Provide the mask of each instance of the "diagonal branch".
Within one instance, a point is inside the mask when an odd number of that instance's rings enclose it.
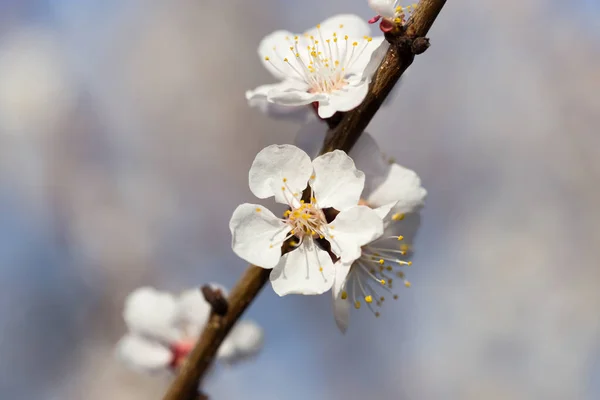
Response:
[[[352,111],[340,115],[333,121],[329,121],[330,130],[327,134],[321,154],[337,149],[348,152],[356,142],[398,80],[414,59],[415,54],[421,54],[429,45],[423,38],[427,33],[447,0],[421,0],[412,17],[400,31],[386,35],[386,39],[390,42],[390,46],[370,85],[369,92],[362,104]],[[200,381],[209,368],[221,344],[233,326],[269,279],[270,270],[251,265],[232,290],[228,299],[226,313],[213,311],[196,345],[166,394],[163,400],[191,400],[197,398]]]

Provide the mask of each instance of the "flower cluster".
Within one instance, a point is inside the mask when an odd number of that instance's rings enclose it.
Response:
[[[330,18],[301,35],[278,30],[263,39],[258,51],[263,64],[279,82],[259,87],[245,93],[250,105],[259,108],[270,116],[302,120],[305,124],[297,139],[303,149],[290,145],[271,145],[259,152],[250,168],[249,185],[251,192],[259,199],[271,198],[288,207],[278,216],[262,205],[246,203],[236,207],[230,222],[233,251],[247,262],[271,270],[270,279],[274,291],[281,296],[289,294],[317,295],[332,289],[335,320],[341,331],[347,330],[350,308],[368,307],[377,317],[388,293],[395,299],[394,286],[397,281],[408,288],[410,284],[403,269],[411,265],[412,242],[420,221],[419,215],[426,193],[416,173],[389,160],[381,152],[370,135],[364,133],[349,155],[338,150],[310,159],[316,154],[314,142],[322,142],[323,135],[314,132],[314,125],[324,133],[324,124],[310,119],[314,111],[320,119],[328,119],[338,112],[346,112],[358,106],[365,99],[372,77],[389,46],[382,36],[372,37],[368,26],[381,20],[380,31],[387,32],[406,23],[417,5],[401,7],[396,0],[368,0],[369,5],[378,15],[367,22],[355,15],[341,15]]]
[[[349,154],[339,150],[312,157],[315,146],[270,145],[258,153],[249,170],[249,189],[259,199],[272,199],[285,206],[277,215],[262,205],[246,203],[236,207],[229,224],[233,251],[245,261],[270,271],[270,281],[275,292],[281,296],[292,294],[317,295],[332,290],[335,322],[343,333],[347,328],[351,308],[367,307],[378,317],[388,294],[395,299],[394,286],[398,282],[408,287],[404,269],[411,265],[412,242],[420,221],[419,215],[426,193],[416,173],[393,162],[383,155],[370,135],[364,133]],[[278,30],[263,39],[258,52],[265,67],[279,81],[245,93],[248,103],[272,116],[295,118],[308,122],[298,135],[297,143],[315,141],[323,136],[310,131],[315,123],[322,134],[325,130],[322,121],[311,118],[315,114],[321,119],[332,118],[336,113],[349,111],[363,103],[373,76],[389,46],[383,36],[371,37],[369,23],[354,15],[338,15],[301,34]],[[131,366],[143,371],[176,371],[189,354],[208,320],[211,308],[198,290],[189,290],[178,296],[145,287],[132,292],[126,301],[123,315],[129,331],[116,346],[118,355]],[[250,357],[260,350],[263,340],[262,329],[254,322],[243,321],[236,324],[218,350],[217,359],[226,364]],[[395,0],[368,0],[377,15],[370,23],[381,21],[380,29],[385,33],[405,24],[414,7],[400,7]]]
[[[126,299],[123,316],[129,331],[117,344],[117,355],[129,366],[134,369],[147,372],[174,371],[178,369],[193,347],[210,314],[211,307],[205,300],[198,289],[188,290],[177,296],[148,287],[142,287],[131,293]],[[249,321],[242,321],[234,327],[218,350],[217,359],[229,364],[251,357],[261,349],[263,341],[263,331],[256,323]],[[213,289],[226,290],[217,285],[213,285]]]

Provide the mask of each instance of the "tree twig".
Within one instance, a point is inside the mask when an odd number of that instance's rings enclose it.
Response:
[[[404,28],[399,33],[386,35],[390,45],[383,61],[375,74],[367,95],[362,104],[354,110],[340,115],[333,121],[328,121],[330,129],[325,140],[322,153],[338,149],[348,152],[356,142],[398,80],[409,65],[413,62],[415,54],[421,54],[428,46],[428,41],[422,40],[430,28],[447,0],[421,0],[413,15]],[[226,312],[213,306],[213,311],[196,345],[166,394],[163,400],[188,400],[198,396],[198,387],[202,378],[209,368],[221,344],[230,330],[269,279],[270,270],[251,265],[232,290],[226,302],[227,307]],[[420,42],[415,43],[418,38]]]

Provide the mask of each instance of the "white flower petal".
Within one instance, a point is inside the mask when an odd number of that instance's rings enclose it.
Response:
[[[304,106],[286,106],[269,102],[267,99],[267,94],[274,89],[281,90],[282,84],[285,88],[289,88],[289,83],[285,82],[283,83],[279,83],[259,86],[255,90],[247,91],[246,94],[246,98],[250,107],[257,108],[268,116],[277,119],[283,119],[301,122],[304,123],[314,120],[316,117],[311,106],[306,105]]]
[[[226,338],[217,355],[219,359],[228,363],[233,363],[252,356],[258,353],[262,347],[264,338],[264,334],[262,328],[252,321],[241,321],[236,324]]]
[[[241,321],[235,325],[230,334],[235,343],[238,350],[244,355],[249,355],[256,354],[262,347],[264,339],[264,334],[263,330],[259,325],[252,321]]]
[[[300,246],[283,256],[278,264],[271,273],[270,278],[274,291],[281,296],[292,294],[317,295],[325,292],[333,286],[335,272],[332,260],[327,252],[321,249],[310,238],[304,240]]]
[[[395,206],[396,206],[397,202],[392,202],[379,207],[372,209],[376,212],[380,219],[384,221],[390,217],[391,212]]]
[[[234,341],[228,336],[223,341],[218,350],[216,355],[217,359],[226,361],[227,362],[230,360],[235,359],[237,352],[236,346]]]
[[[343,334],[345,333],[348,327],[350,311],[350,305],[349,300],[343,300],[341,297],[342,290],[347,279],[352,263],[343,263],[339,260],[334,266],[336,271],[335,280],[332,289],[332,294],[334,318],[337,326]]]
[[[188,290],[180,294],[178,301],[178,308],[179,320],[187,326],[189,330],[187,333],[192,336],[196,336],[200,333],[207,321],[211,311],[211,307],[209,303],[207,303],[199,288]]]
[[[371,29],[368,23],[362,18],[356,15],[350,14],[340,14],[327,19],[320,24],[321,35],[325,38],[331,37],[335,31],[340,38],[347,34],[350,38],[362,38],[365,36],[370,36]],[[308,36],[313,35],[315,39],[320,40],[319,29],[313,28],[305,32]]]
[[[349,322],[350,310],[350,303],[348,299],[344,300],[339,297],[333,297],[333,305],[334,317],[336,324],[338,328],[342,333],[346,333]]]
[[[181,337],[181,332],[177,327],[178,309],[176,300],[171,294],[158,291],[149,287],[142,287],[131,293],[126,299],[123,314],[124,319],[130,331],[142,335],[170,342],[177,340]]]
[[[369,84],[367,80],[362,80],[353,84],[349,84],[341,89],[333,92],[328,96],[327,101],[319,102],[318,113],[320,118],[330,118],[336,111],[343,112],[349,111],[355,108],[362,103],[368,91]]]
[[[386,18],[393,18],[395,15],[396,0],[368,0],[369,7],[375,11],[379,15]]]
[[[287,204],[297,203],[299,201],[294,201],[294,194],[298,194],[297,198],[300,198],[302,191],[307,187],[308,181],[313,172],[313,169],[310,157],[303,150],[291,145],[271,145],[260,151],[257,155],[253,163],[249,172],[249,185],[250,189],[255,196],[259,198],[266,198],[274,196],[276,201],[280,203]]]
[[[363,198],[367,198],[373,190],[383,182],[389,173],[391,166],[380,150],[374,138],[369,134],[365,132],[360,137],[348,155],[354,160],[357,169],[361,170],[365,175],[365,186],[362,195]]]
[[[379,237],[383,234],[383,222],[378,216],[376,212],[367,206],[356,206],[347,210],[340,212],[334,220],[329,225],[334,238],[329,240],[333,252],[341,258],[342,262],[349,263],[359,258],[361,254],[361,247]]]
[[[364,173],[356,169],[353,161],[345,152],[336,150],[317,157],[313,162],[313,165],[315,177],[310,184],[319,207],[322,208],[332,207],[340,211],[344,210],[356,205],[358,202],[364,186]]]
[[[327,99],[327,95],[320,93],[308,93],[308,86],[304,89],[289,88],[285,90],[280,90],[278,89],[270,91],[267,96],[267,101],[284,106],[302,106],[310,104],[314,102],[323,101]]]
[[[317,157],[323,144],[324,139],[328,128],[325,122],[321,120],[313,120],[303,125],[297,133],[294,140],[294,144],[308,154],[312,158]]]
[[[363,54],[353,67],[354,70],[358,70],[362,75],[363,79],[367,79],[370,83],[372,77],[379,67],[385,56],[389,48],[389,42],[386,41],[384,37],[375,37],[369,45],[367,54]]]
[[[285,237],[291,228],[278,218],[269,210],[262,206],[253,204],[246,203],[237,207],[232,216],[230,223],[230,228],[232,235],[232,249],[241,258],[254,265],[269,269],[274,267],[278,263],[281,256],[281,246]]]
[[[367,203],[373,207],[378,207],[393,202],[397,202],[393,209],[397,213],[408,213],[413,211],[423,205],[424,199],[427,193],[425,189],[421,186],[421,181],[417,174],[413,171],[396,164],[392,164],[386,178],[373,191],[367,199]]]
[[[403,236],[402,244],[408,245],[409,251],[409,256],[412,252],[412,248],[421,222],[420,212],[413,212],[406,215],[405,218],[399,221],[394,221],[390,218],[384,220],[384,234],[376,243],[387,241],[396,239],[385,239],[386,237],[393,236]],[[380,247],[389,247],[389,245],[384,245]]]
[[[334,264],[335,270],[335,276],[334,283],[332,289],[332,293],[334,298],[340,296],[345,283],[352,264],[351,262],[347,263],[344,263],[339,260]]]
[[[128,334],[119,341],[116,347],[117,356],[130,367],[136,370],[146,372],[154,372],[163,370],[169,366],[172,360],[172,354],[170,350],[159,343],[150,341],[137,335]]]
[[[291,68],[289,64],[283,61],[289,50],[291,37],[293,43],[294,34],[288,31],[280,30],[274,32],[263,38],[259,45],[258,53],[265,68],[271,72],[275,77],[280,79],[297,78],[297,73]],[[268,60],[264,59],[268,56]]]

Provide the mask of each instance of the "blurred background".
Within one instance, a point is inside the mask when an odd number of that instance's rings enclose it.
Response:
[[[217,368],[205,385],[213,399],[600,399],[600,25],[600,3],[596,0],[509,0],[499,1],[450,0],[429,34],[433,47],[416,59],[390,104],[377,115],[368,130],[399,163],[417,171],[429,193],[408,278],[414,284],[376,320],[366,309],[353,313],[349,332],[342,337],[333,323],[330,296],[278,298],[268,286],[246,314],[266,328],[266,347],[254,361],[230,368]],[[231,252],[228,220],[238,203],[255,201],[247,186],[247,171],[257,151],[272,143],[292,143],[300,125],[272,120],[247,106],[243,91],[272,81],[255,52],[260,38],[278,28],[300,32],[336,13],[354,12],[368,20],[372,14],[364,0],[299,1],[121,0],[0,0],[0,396],[1,400],[160,399],[169,380],[131,373],[114,358],[114,345],[126,330],[121,314],[124,297],[139,285],[177,291],[212,281],[231,287],[247,265]]]

